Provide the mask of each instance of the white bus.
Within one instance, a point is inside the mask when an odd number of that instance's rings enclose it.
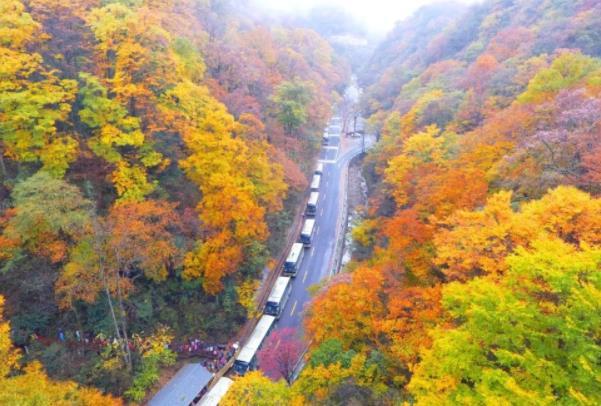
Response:
[[[314,172],[314,174],[321,175],[323,174],[323,167],[324,169],[323,163],[319,162],[316,166]]]
[[[264,313],[270,315],[275,316],[278,320],[286,304],[290,295],[291,291],[292,284],[290,282],[292,278],[281,276],[276,281],[265,306]]]
[[[315,219],[306,219],[301,232],[300,238],[302,243],[306,246],[311,246],[315,225]]]
[[[282,274],[287,275],[295,277],[302,261],[304,255],[303,244],[301,243],[294,243],[286,260],[284,264],[284,269]]]
[[[197,405],[200,406],[217,406],[221,400],[225,395],[233,383],[232,379],[225,377],[221,377],[215,384],[201,399]]]
[[[318,191],[320,186],[321,180],[321,175],[315,174],[314,173],[312,180],[310,188],[311,188],[311,191]]]
[[[236,358],[234,362],[233,368],[236,373],[243,375],[249,370],[256,369],[257,365],[256,355],[262,344],[265,338],[269,333],[274,323],[276,318],[270,315],[263,315],[259,321],[249,339]]]
[[[319,197],[319,193],[317,192],[311,192],[307,205],[305,214],[308,216],[315,216],[317,211],[317,205]]]
[[[330,127],[329,131],[332,136],[337,136],[342,130],[341,126],[338,124],[331,124]]]

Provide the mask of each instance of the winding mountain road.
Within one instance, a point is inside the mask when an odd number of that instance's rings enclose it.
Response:
[[[316,217],[316,224],[311,248],[305,249],[305,254],[293,283],[290,297],[277,324],[277,328],[299,328],[302,322],[303,312],[310,299],[309,286],[316,284],[333,273],[336,261],[335,255],[340,255],[336,248],[344,237],[342,223],[346,221],[344,217],[344,207],[346,196],[346,179],[349,162],[356,156],[362,152],[362,138],[342,138],[340,125],[330,125],[328,130],[329,140],[328,145],[322,148],[320,161],[324,165],[319,194]],[[366,146],[373,142],[370,136],[365,138]]]

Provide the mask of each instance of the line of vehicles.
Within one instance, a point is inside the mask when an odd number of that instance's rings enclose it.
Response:
[[[227,377],[221,377],[209,391],[203,397],[198,404],[198,406],[218,406],[219,403],[229,389],[229,387],[233,384],[233,380]]]
[[[310,195],[306,206],[304,223],[298,241],[292,245],[283,267],[282,274],[276,281],[266,303],[263,313],[252,334],[234,361],[233,370],[238,374],[243,375],[248,371],[258,368],[256,356],[258,351],[284,309],[292,291],[292,280],[297,274],[305,254],[305,249],[311,247],[316,224],[315,218],[319,197],[319,190],[324,168],[323,163],[318,163],[314,171],[310,189]]]
[[[314,171],[310,189],[310,195],[305,210],[305,221],[298,241],[293,244],[284,264],[282,274],[276,281],[271,291],[260,319],[248,340],[235,359],[233,369],[235,373],[242,375],[249,371],[257,368],[257,352],[281,315],[291,294],[292,288],[292,280],[297,274],[302,262],[306,248],[311,247],[315,228],[315,219],[320,194],[319,193],[324,167],[323,163],[318,163]],[[201,406],[217,406],[233,382],[230,378],[224,376],[220,378],[206,395],[201,400]],[[330,132],[339,134],[342,130],[340,117],[333,117],[329,127]],[[325,145],[329,145],[329,138],[328,129],[325,130],[323,141]]]

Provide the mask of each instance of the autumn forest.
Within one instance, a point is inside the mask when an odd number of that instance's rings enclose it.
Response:
[[[231,343],[263,310],[256,304],[269,279],[306,204],[307,192],[331,117],[342,114],[342,140],[346,136],[345,90],[351,81],[363,89],[355,111],[376,143],[354,161],[366,186],[365,204],[358,206],[360,220],[349,226],[351,259],[339,272],[307,288],[311,298],[296,329],[275,328],[259,354],[260,367],[241,376],[228,372],[233,382],[220,405],[552,405],[601,404],[601,2],[594,0],[486,0],[470,5],[452,2],[427,3],[380,38],[371,37],[351,15],[325,5],[302,17],[277,17],[260,13],[251,0],[0,0],[0,405],[98,405],[145,404],[188,359],[178,343]]]

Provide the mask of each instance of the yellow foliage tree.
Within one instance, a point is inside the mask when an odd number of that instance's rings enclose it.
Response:
[[[391,194],[395,199],[398,206],[402,206],[408,203],[409,195],[409,191],[411,184],[407,178],[411,171],[421,165],[430,165],[434,166],[445,167],[450,153],[450,145],[453,139],[452,134],[446,134],[440,135],[440,130],[435,124],[427,127],[424,131],[416,133],[407,138],[403,144],[401,153],[390,160],[388,167],[385,171],[385,179],[391,190]]]
[[[20,0],[8,0],[0,3],[0,58],[2,62],[0,69],[0,138],[4,147],[4,155],[17,160],[29,162],[41,162],[45,170],[57,177],[61,177],[77,154],[77,143],[71,135],[59,129],[59,124],[67,122],[71,109],[71,104],[74,100],[77,86],[74,80],[60,80],[55,73],[44,66],[41,55],[28,51],[32,46],[41,44],[43,37],[39,24],[33,20]]]
[[[434,89],[424,94],[418,99],[407,113],[400,118],[400,123],[401,137],[406,137],[418,130],[416,127],[416,123],[419,115],[423,110],[426,107],[431,103],[442,98],[444,95],[443,91],[439,89]]]
[[[248,279],[238,286],[236,288],[239,303],[246,309],[247,314],[249,318],[257,315],[258,311],[255,299],[255,295],[260,285],[260,281],[255,279]]]
[[[279,165],[269,162],[261,142],[249,143],[233,136],[239,127],[223,105],[210,96],[207,88],[188,82],[181,83],[165,95],[164,104],[165,114],[171,116],[174,129],[181,133],[190,155],[179,163],[187,175],[200,189],[202,198],[197,208],[206,237],[198,244],[197,248],[186,256],[184,275],[190,278],[202,278],[204,290],[214,295],[222,289],[221,278],[234,272],[244,259],[244,251],[251,243],[265,241],[268,235],[265,219],[266,210],[279,210],[287,188],[283,180],[283,169]]]
[[[283,380],[275,383],[266,377],[259,372],[249,372],[244,376],[236,379],[234,383],[219,404],[225,406],[251,405],[256,406],[287,405],[302,405],[303,403],[298,397],[294,397]]]
[[[601,244],[601,199],[596,199],[573,187],[562,186],[550,191],[540,199],[523,204],[520,211],[515,212],[511,206],[511,192],[500,192],[490,197],[482,211],[460,211],[439,224],[440,228],[434,237],[437,253],[436,262],[443,270],[447,277],[453,280],[466,280],[481,274],[501,274],[508,268],[505,259],[517,246],[528,247],[532,241],[541,238],[559,238],[566,242],[577,246],[582,243],[594,245]]]

